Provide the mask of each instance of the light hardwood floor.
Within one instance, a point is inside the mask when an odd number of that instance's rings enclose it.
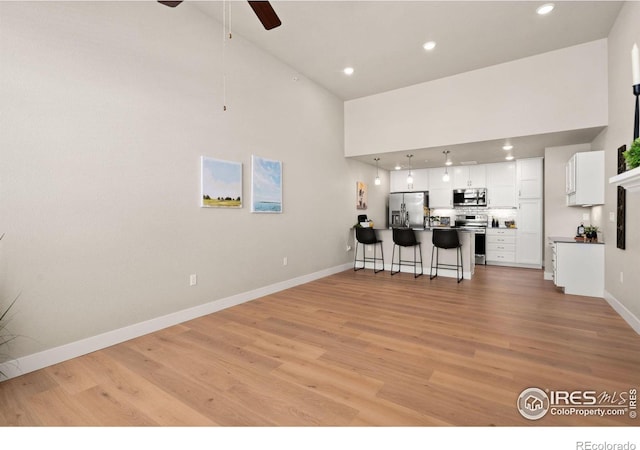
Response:
[[[388,272],[346,271],[10,380],[0,383],[0,425],[175,426],[230,426],[234,425],[295,426],[331,425],[340,426],[436,426],[447,425],[556,426],[639,425],[640,419],[613,417],[546,416],[537,421],[526,420],[516,411],[516,400],[523,389],[530,387],[554,390],[592,390],[613,393],[640,387],[640,338],[603,299],[565,295],[557,291],[549,281],[542,281],[542,271],[496,267],[478,267],[474,279],[457,283],[452,278],[413,278],[412,273],[390,276]]]

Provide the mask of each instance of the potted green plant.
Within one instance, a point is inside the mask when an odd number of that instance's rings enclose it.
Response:
[[[622,153],[629,169],[633,169],[640,166],[640,138],[636,138],[632,143],[629,149]]]
[[[597,233],[599,228],[596,226],[588,226],[586,227],[585,228],[585,233],[587,240],[593,242],[597,242]]]

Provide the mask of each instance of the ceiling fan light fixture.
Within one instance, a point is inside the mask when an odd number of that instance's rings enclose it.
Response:
[[[552,3],[547,3],[540,6],[536,9],[537,14],[540,15],[545,15],[550,13],[555,7],[556,6]]]

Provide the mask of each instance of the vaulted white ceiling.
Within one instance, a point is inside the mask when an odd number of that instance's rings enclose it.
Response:
[[[547,16],[536,15],[536,8],[545,1],[315,1],[270,1],[283,23],[280,27],[266,32],[246,1],[197,1],[190,4],[216,20],[223,21],[223,7],[231,8],[231,26],[234,33],[241,35],[296,70],[303,76],[321,85],[342,99],[349,100],[399,88],[607,37],[623,3],[610,1],[564,1],[553,0],[556,9]],[[572,144],[576,140],[593,139],[600,129],[577,133],[528,139],[525,144],[538,154],[546,146]],[[437,42],[436,48],[428,53],[421,46],[430,39]],[[341,70],[349,65],[355,69],[353,76],[346,76]],[[467,148],[472,158],[474,150],[472,146]],[[370,163],[371,155],[362,159]],[[428,158],[418,156],[415,161]]]

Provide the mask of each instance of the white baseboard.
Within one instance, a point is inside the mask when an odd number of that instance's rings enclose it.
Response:
[[[31,372],[123,342],[147,334],[237,305],[277,292],[344,271],[352,267],[352,262],[341,265],[266,286],[257,289],[207,303],[111,331],[23,357],[0,364],[0,371],[8,378],[13,378]]]
[[[627,309],[623,304],[607,291],[605,289],[604,294],[604,298],[610,305],[631,327],[637,334],[640,334],[640,319]]]
[[[553,272],[548,272],[546,271],[545,270],[543,279],[545,280],[552,281],[553,279]]]

